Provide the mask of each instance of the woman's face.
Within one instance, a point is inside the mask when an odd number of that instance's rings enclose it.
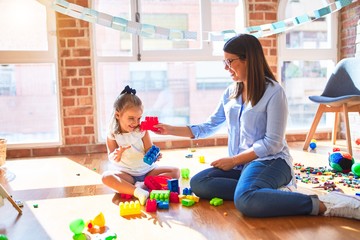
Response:
[[[247,62],[243,60],[239,59],[239,58],[237,55],[224,52],[224,56],[225,70],[227,70],[230,74],[232,78],[235,82],[246,82],[247,80],[246,64]]]
[[[122,132],[133,132],[140,124],[140,120],[142,116],[143,112],[142,108],[138,107],[132,107],[120,112],[116,111],[116,118],[119,123],[120,127]]]

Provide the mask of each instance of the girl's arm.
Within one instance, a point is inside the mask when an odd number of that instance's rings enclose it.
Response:
[[[121,159],[122,153],[127,149],[131,147],[132,146],[121,146],[119,147],[115,140],[114,140],[107,138],[107,142],[106,143],[108,155],[109,160],[116,161],[114,162],[119,162]]]
[[[150,149],[153,144],[152,142],[149,134],[148,131],[145,131],[145,134],[142,139],[144,147],[145,153]]]

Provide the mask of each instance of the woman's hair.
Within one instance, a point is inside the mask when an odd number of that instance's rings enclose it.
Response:
[[[133,107],[138,107],[142,109],[143,107],[141,99],[137,96],[136,95],[136,90],[131,88],[127,85],[114,102],[113,106],[113,110],[112,117],[110,125],[110,131],[112,134],[117,133],[115,134],[120,134],[121,132],[121,128],[119,123],[117,119],[116,118],[116,112],[118,112],[121,114],[126,110]]]
[[[259,40],[252,35],[246,34],[240,34],[228,40],[225,44],[223,48],[224,52],[237,55],[241,60],[247,61],[247,97],[246,101],[251,103],[253,107],[259,102],[263,95],[265,91],[266,87],[266,82],[272,83],[270,79],[277,81],[269,66],[264,55],[263,49],[261,44]],[[240,82],[235,83],[237,86],[235,91],[231,97],[235,98],[239,97],[243,90],[244,84]]]

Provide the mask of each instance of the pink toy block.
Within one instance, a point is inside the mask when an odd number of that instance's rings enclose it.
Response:
[[[146,212],[156,212],[157,210],[157,201],[154,199],[148,199],[146,202]]]
[[[124,202],[120,202],[119,204],[120,212],[120,216],[134,215],[138,215],[141,214],[141,210],[139,201],[137,199],[134,203],[134,201],[127,202],[129,201]]]
[[[170,196],[169,199],[170,203],[178,203],[180,202],[179,198],[179,194],[176,192],[170,192]]]
[[[158,117],[151,117],[147,116],[146,118],[145,116],[145,121],[142,121],[140,125],[141,132],[142,131],[149,130],[154,131],[158,131],[158,128],[155,128],[154,125],[156,125],[160,122],[158,122]]]

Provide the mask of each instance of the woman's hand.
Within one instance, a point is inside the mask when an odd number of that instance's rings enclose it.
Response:
[[[233,169],[236,165],[236,164],[233,157],[225,157],[227,158],[223,158],[213,161],[211,164],[211,166],[218,168],[222,170],[227,171]]]
[[[157,134],[162,135],[171,135],[170,130],[172,126],[165,124],[160,123],[156,125],[154,125],[154,128],[158,129],[156,130],[158,131],[153,131]]]

